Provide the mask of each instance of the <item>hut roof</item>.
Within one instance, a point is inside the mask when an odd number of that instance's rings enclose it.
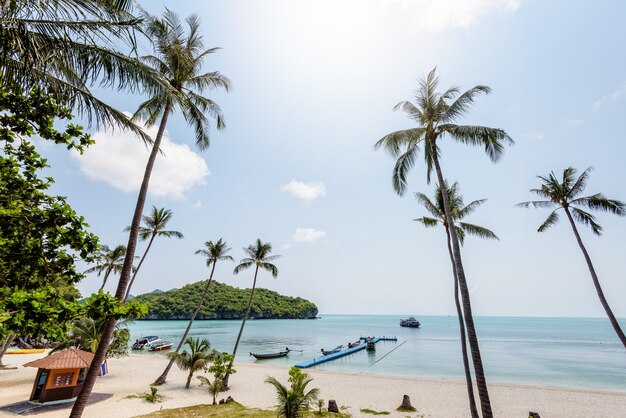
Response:
[[[48,369],[64,369],[87,368],[89,367],[94,357],[94,354],[89,352],[78,349],[69,349],[54,353],[50,355],[40,359],[24,364],[25,367],[34,367]]]

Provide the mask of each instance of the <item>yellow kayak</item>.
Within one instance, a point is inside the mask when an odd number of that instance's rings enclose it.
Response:
[[[47,350],[45,349],[8,349],[5,354],[34,354],[43,353]]]

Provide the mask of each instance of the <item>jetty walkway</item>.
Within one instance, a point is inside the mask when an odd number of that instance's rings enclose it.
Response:
[[[345,349],[338,352],[312,359],[295,365],[295,367],[302,369],[311,367],[346,356],[366,348],[368,339],[364,337],[360,337],[360,339],[365,341],[357,346]],[[397,341],[397,337],[372,337],[369,341],[375,344],[380,341]]]

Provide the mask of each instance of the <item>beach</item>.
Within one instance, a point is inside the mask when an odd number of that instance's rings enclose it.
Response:
[[[310,386],[320,388],[320,397],[326,400],[333,399],[354,417],[372,416],[359,412],[363,408],[391,412],[390,417],[420,416],[438,418],[456,418],[468,416],[466,385],[463,381],[425,379],[402,376],[387,376],[316,370],[306,370],[314,380]],[[87,407],[85,417],[133,417],[164,409],[212,403],[210,397],[195,377],[189,390],[184,389],[186,373],[173,366],[166,384],[158,390],[165,398],[163,402],[152,404],[138,398],[127,397],[149,391],[148,385],[161,373],[167,361],[164,355],[131,354],[119,359],[109,359],[109,374],[96,380],[94,392],[112,394],[111,398]],[[506,418],[527,417],[528,410],[539,412],[543,418],[623,418],[626,414],[626,392],[561,388],[541,386],[502,384],[489,384],[494,416]],[[221,394],[219,399],[229,396],[247,407],[271,409],[275,402],[273,387],[263,382],[267,376],[274,376],[286,384],[288,368],[282,366],[236,362],[237,373],[231,377],[229,391]],[[37,369],[21,367],[25,363],[40,358],[41,354],[23,355],[6,355],[5,362],[12,366],[18,366],[17,370],[0,371],[0,406],[27,400],[30,394]],[[394,410],[401,403],[403,394],[409,395],[419,413],[399,413]],[[70,410],[58,410],[37,415],[44,418],[67,417]],[[1,411],[0,416],[16,416]]]

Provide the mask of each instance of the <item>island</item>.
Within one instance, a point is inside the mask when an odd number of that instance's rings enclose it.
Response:
[[[153,320],[188,319],[196,308],[200,300],[206,281],[201,281],[188,284],[179,289],[173,289],[166,291],[156,291],[136,296],[132,299],[148,306],[148,314],[142,319]],[[257,288],[252,302],[249,319],[312,319],[317,317],[318,310],[315,304],[303,298],[286,296],[267,289]],[[230,319],[241,319],[244,314],[251,290],[237,288],[214,281],[210,286],[208,298],[200,310],[196,319],[205,320]]]

